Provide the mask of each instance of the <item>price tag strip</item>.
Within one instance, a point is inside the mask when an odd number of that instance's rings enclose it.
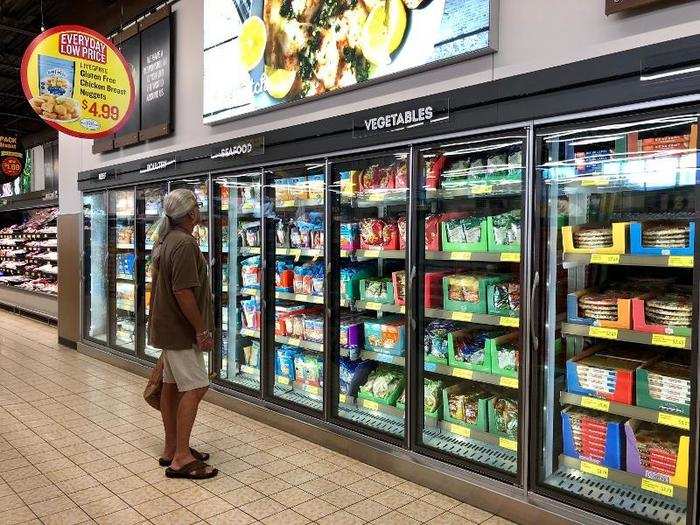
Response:
[[[659,412],[658,417],[658,423],[664,425],[670,426],[688,431],[690,430],[690,421],[689,417]]]
[[[686,337],[682,336],[676,336],[656,333],[652,334],[651,341],[653,345],[665,346],[684,349],[687,345],[687,341]]]
[[[679,267],[692,268],[694,264],[694,256],[668,256],[668,267]]]
[[[669,484],[645,478],[643,478],[640,485],[642,489],[648,491],[656,493],[667,497],[672,498],[674,494],[674,487]]]
[[[590,262],[596,264],[620,264],[620,255],[616,254],[592,254],[590,258]]]
[[[587,408],[605,412],[609,412],[610,408],[610,402],[607,400],[599,399],[585,396],[581,398],[581,406]]]
[[[608,468],[604,466],[589,462],[585,461],[581,461],[580,465],[580,469],[582,472],[606,479],[608,478],[609,472]]]

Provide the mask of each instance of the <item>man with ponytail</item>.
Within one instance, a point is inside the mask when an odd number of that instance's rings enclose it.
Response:
[[[162,350],[163,368],[163,383],[160,405],[165,433],[164,455],[159,460],[160,466],[167,466],[166,476],[175,478],[204,479],[216,476],[219,471],[205,463],[209,456],[190,447],[190,436],[200,402],[209,387],[209,378],[203,353],[213,350],[213,305],[211,287],[206,261],[192,232],[200,220],[198,204],[195,195],[188,189],[177,189],[167,194],[163,203],[164,214],[158,225],[156,244],[153,252],[152,287],[148,333],[150,345]]]

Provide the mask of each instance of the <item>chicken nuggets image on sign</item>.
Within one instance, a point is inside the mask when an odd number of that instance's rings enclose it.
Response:
[[[110,41],[98,33],[82,26],[66,25],[52,28],[38,35],[25,50],[20,73],[24,93],[34,111],[49,125],[60,131],[73,136],[85,138],[98,138],[114,133],[127,121],[134,104],[134,86],[131,72],[122,55]]]
[[[444,61],[493,51],[491,36],[492,0],[207,0],[204,9],[204,86],[203,115],[205,123],[212,123],[289,102],[310,98]]]

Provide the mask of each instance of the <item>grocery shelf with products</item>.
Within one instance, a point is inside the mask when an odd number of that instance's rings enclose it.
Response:
[[[621,119],[541,131],[537,140],[539,190],[547,211],[541,222],[544,269],[542,336],[538,416],[536,423],[542,451],[537,476],[542,485],[613,507],[637,519],[671,524],[685,521],[690,467],[691,409],[696,362],[690,352],[698,317],[693,306],[698,281],[695,271],[696,190],[698,167],[698,117],[694,112],[639,119]],[[552,345],[558,331],[565,340],[565,360],[555,353]]]
[[[307,125],[180,151],[175,166],[142,178],[140,161],[125,165],[115,183],[85,176],[85,243],[83,343],[124,354],[141,362],[158,356],[144,340],[148,316],[150,235],[165,192],[181,186],[194,189],[203,211],[196,235],[209,263],[213,285],[216,326],[216,349],[208,355],[213,389],[267,418],[279,417],[302,434],[317,431],[340,448],[358,447],[357,457],[372,458],[384,469],[401,475],[414,467],[442,487],[446,476],[467,493],[507,495],[508,500],[585,523],[697,524],[698,281],[696,232],[699,165],[697,106],[680,106],[675,98],[643,107],[620,105],[620,91],[610,88],[606,112],[596,112],[588,91],[552,99],[555,106],[542,110],[547,94],[512,115],[511,105],[463,108],[461,99],[452,98],[449,119],[398,130],[364,130],[362,124],[371,112],[351,115],[331,119],[327,126]],[[251,144],[252,154],[220,156],[242,142]],[[390,106],[397,111],[412,109],[408,102]],[[582,105],[583,116],[565,106],[574,103]]]

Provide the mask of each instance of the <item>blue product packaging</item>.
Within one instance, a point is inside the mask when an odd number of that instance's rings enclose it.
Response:
[[[44,55],[38,55],[38,68],[39,90],[41,94],[45,94],[52,95],[57,97],[62,96],[73,98],[75,68],[75,64],[72,60],[68,60]]]

